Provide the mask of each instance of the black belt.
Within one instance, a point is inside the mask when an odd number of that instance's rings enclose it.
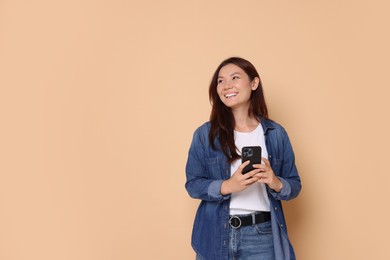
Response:
[[[242,226],[246,226],[258,224],[271,220],[271,216],[270,212],[258,212],[250,215],[231,215],[229,221],[230,226],[235,229],[239,228]]]

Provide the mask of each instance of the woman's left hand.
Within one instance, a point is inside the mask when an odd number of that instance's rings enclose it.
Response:
[[[266,158],[262,157],[262,162],[263,160],[265,164],[254,164],[253,167],[259,169],[261,171],[254,176],[259,177],[258,182],[267,184],[271,189],[277,192],[279,192],[282,190],[283,186],[282,182],[279,179],[274,173],[271,167],[270,163]]]

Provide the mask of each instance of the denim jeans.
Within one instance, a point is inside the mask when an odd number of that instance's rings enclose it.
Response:
[[[266,222],[262,223],[251,226],[247,226],[241,227],[237,229],[230,228],[229,241],[229,260],[275,260],[272,232],[271,221]],[[201,255],[197,255],[195,260],[202,260],[204,259]]]

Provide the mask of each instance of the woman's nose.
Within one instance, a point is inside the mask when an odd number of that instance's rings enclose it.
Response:
[[[226,82],[224,85],[224,89],[231,89],[232,87],[232,86],[231,82]]]

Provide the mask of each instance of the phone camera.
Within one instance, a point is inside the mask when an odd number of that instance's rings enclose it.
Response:
[[[243,151],[243,156],[246,157],[252,157],[253,155],[253,149],[251,148],[245,148]]]

